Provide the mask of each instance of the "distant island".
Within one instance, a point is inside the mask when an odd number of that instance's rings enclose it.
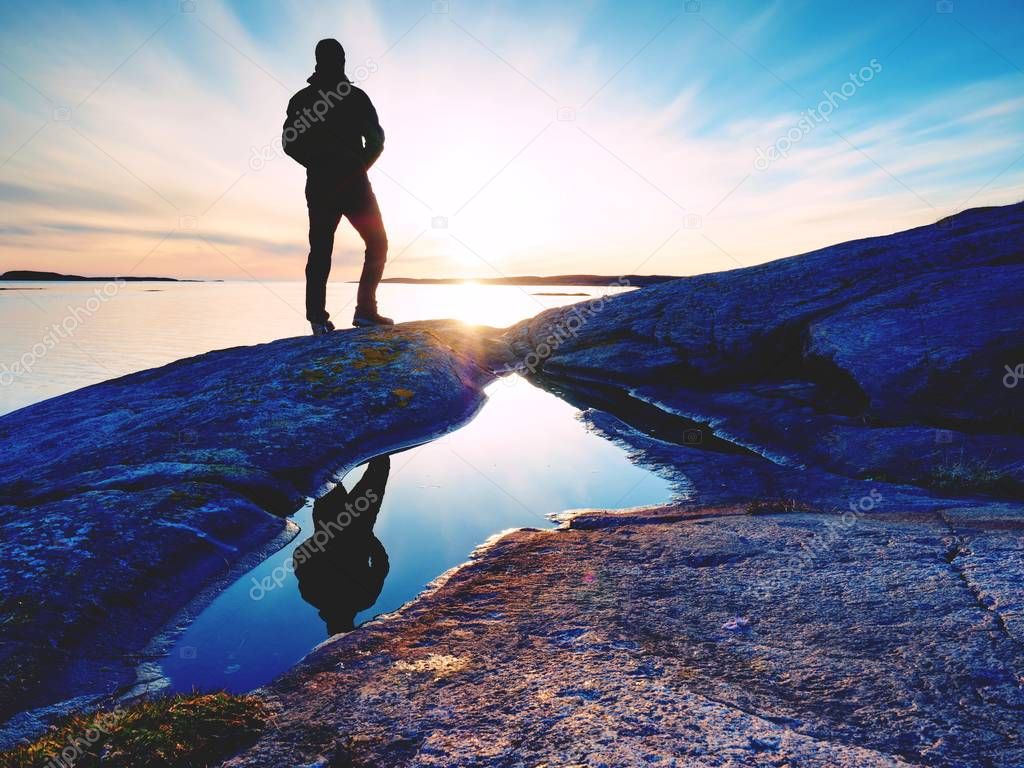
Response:
[[[167,277],[143,276],[83,276],[44,271],[26,270],[9,270],[0,275],[0,281],[32,281],[36,282],[49,281],[106,281],[119,280],[133,282],[155,281],[166,282],[223,282],[192,279],[183,279]]]
[[[385,278],[382,283],[411,284],[446,284],[475,283],[487,285],[582,286],[612,286],[616,285],[642,287],[679,279],[679,276],[654,275],[634,275],[608,276],[588,274],[579,274],[575,275],[541,276],[523,276],[492,278],[413,278],[399,277]]]

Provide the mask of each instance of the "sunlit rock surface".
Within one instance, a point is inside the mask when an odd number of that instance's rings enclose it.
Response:
[[[108,691],[114,682],[130,682],[132,661],[157,630],[206,585],[288,537],[284,519],[335,472],[388,449],[424,440],[467,419],[481,405],[487,372],[476,362],[486,357],[482,333],[473,334],[448,322],[361,330],[218,351],[96,385],[0,417],[0,527],[0,721],[15,712],[79,693]]]
[[[1019,588],[1024,572],[1020,518],[995,505],[983,510],[863,515],[844,526],[840,517],[809,512],[749,514],[746,508],[675,509],[671,523],[645,513],[619,515],[616,522],[549,532],[523,531],[506,536],[440,587],[402,612],[327,643],[264,693],[277,715],[261,742],[230,765],[525,766],[897,766],[1016,766],[1024,764],[1024,721]]]

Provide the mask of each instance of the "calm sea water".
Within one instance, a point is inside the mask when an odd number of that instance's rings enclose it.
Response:
[[[0,282],[0,335],[0,414],[86,385],[215,349],[260,343],[310,333],[304,317],[304,288],[301,282],[271,283],[236,282],[218,283],[40,283]],[[381,311],[400,322],[420,319],[451,318],[502,328],[550,307],[580,301],[587,297],[537,296],[538,292],[582,292],[594,296],[620,292],[622,288],[448,285],[430,286],[382,284],[378,297]],[[328,288],[328,308],[339,328],[348,326],[354,309],[356,285],[334,281]]]
[[[388,557],[389,569],[375,602],[355,615],[355,625],[402,606],[445,570],[465,561],[474,548],[499,531],[515,527],[551,527],[550,514],[578,507],[621,507],[664,502],[681,489],[631,462],[623,450],[585,430],[574,407],[515,376],[495,382],[488,389],[488,402],[474,420],[454,433],[394,456],[374,534]],[[260,342],[308,332],[302,313],[302,284],[126,284],[104,298],[102,283],[9,284],[36,290],[0,291],[0,359],[2,411],[8,411],[85,385],[213,349]],[[293,516],[303,530],[294,541],[230,585],[178,637],[161,665],[173,690],[209,689],[248,690],[268,682],[329,636],[326,623],[300,593],[296,578],[287,565],[293,550],[312,533],[311,504]],[[503,327],[552,306],[579,301],[586,296],[534,296],[534,292],[605,294],[609,289],[488,286],[429,286],[385,285],[380,292],[381,309],[399,320],[447,317]],[[333,285],[328,302],[339,320],[348,320],[355,285]],[[326,576],[328,590],[367,590],[341,571]],[[365,469],[360,466],[342,481],[349,490]],[[63,335],[52,328],[65,322],[70,330]],[[22,361],[24,370],[14,373],[14,361]]]

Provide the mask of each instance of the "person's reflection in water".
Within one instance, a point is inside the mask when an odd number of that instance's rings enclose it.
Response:
[[[383,456],[370,460],[363,476],[349,493],[341,483],[313,504],[314,534],[298,547],[294,555],[295,569],[301,596],[316,608],[326,623],[329,635],[352,631],[356,614],[374,605],[379,596],[389,569],[387,552],[372,531],[381,506],[390,468],[389,456]]]

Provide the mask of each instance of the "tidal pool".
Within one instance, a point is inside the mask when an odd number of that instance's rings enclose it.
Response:
[[[323,607],[325,600],[333,606],[333,614],[349,612],[335,627],[359,624],[403,606],[441,573],[465,561],[473,549],[501,530],[519,527],[553,527],[549,514],[582,507],[626,507],[666,502],[685,489],[631,462],[623,449],[586,430],[575,407],[515,376],[491,384],[488,401],[472,422],[438,439],[392,456],[374,528],[347,538],[334,560],[302,571],[304,593]],[[305,600],[289,563],[294,553],[314,532],[312,501],[292,517],[302,531],[290,544],[247,572],[214,599],[176,640],[161,665],[172,691],[224,689],[240,693],[265,684],[289,668],[329,635],[327,623],[316,607]],[[341,485],[351,493],[366,470],[366,464],[347,473]]]

